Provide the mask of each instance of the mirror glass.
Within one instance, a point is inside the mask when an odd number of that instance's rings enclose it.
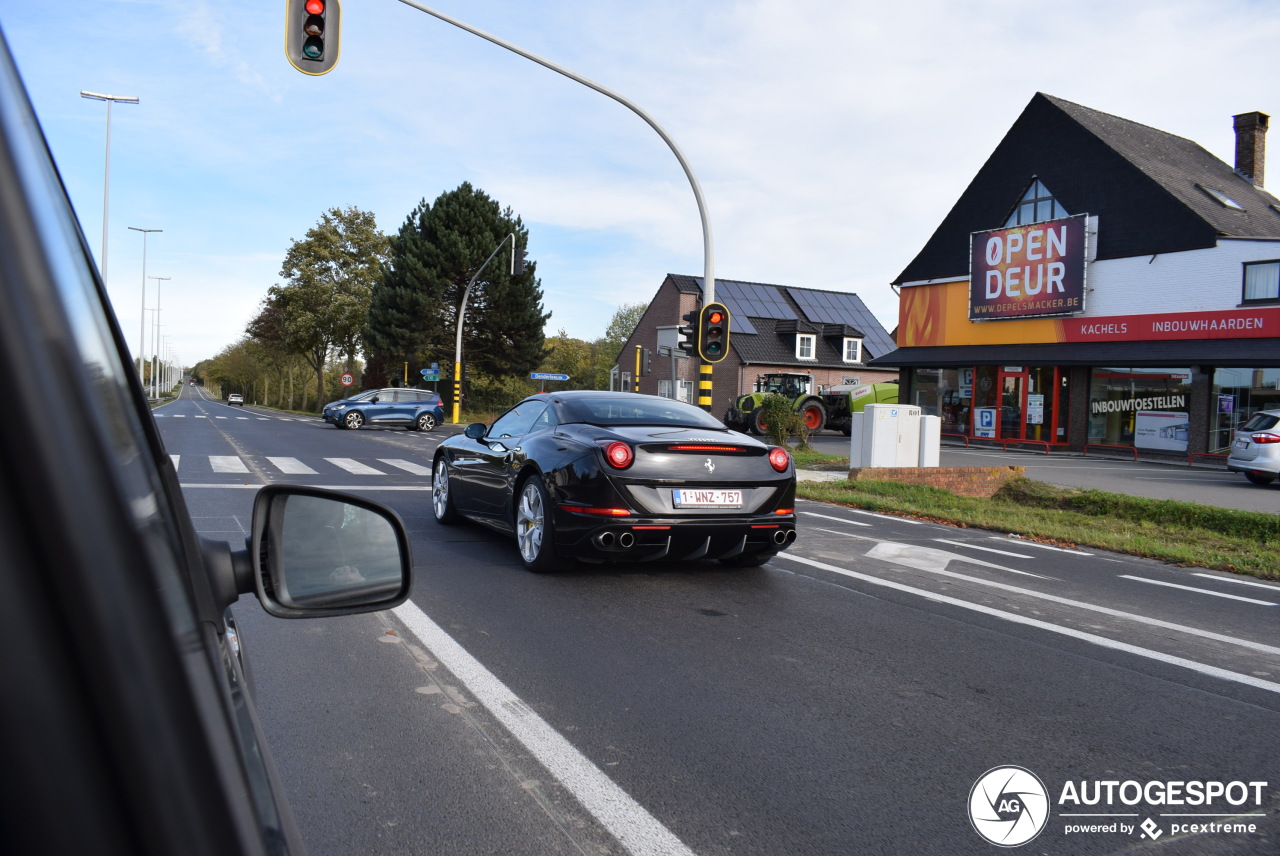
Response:
[[[275,595],[283,606],[298,608],[360,605],[392,600],[401,592],[404,582],[404,559],[392,521],[372,509],[335,499],[311,495],[286,495],[275,500],[285,505],[278,517],[279,525],[271,558]]]

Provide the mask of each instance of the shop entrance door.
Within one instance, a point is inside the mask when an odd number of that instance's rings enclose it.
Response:
[[[1027,372],[1024,366],[1002,366],[999,372],[998,382],[1000,391],[999,409],[999,438],[1005,440],[1016,440],[1025,439]]]

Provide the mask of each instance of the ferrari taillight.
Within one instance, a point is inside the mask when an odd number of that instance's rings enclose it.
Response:
[[[768,459],[772,467],[779,472],[785,472],[790,464],[790,455],[786,450],[780,447],[772,447],[768,454]]]
[[[630,466],[634,459],[634,452],[628,444],[619,441],[615,441],[608,444],[604,449],[605,458],[609,465],[616,469],[624,469]]]

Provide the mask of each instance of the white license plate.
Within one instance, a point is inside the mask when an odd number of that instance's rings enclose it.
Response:
[[[1237,439],[1234,443],[1235,448],[1240,449],[1245,449],[1248,445],[1248,441],[1241,439]]]
[[[674,507],[733,508],[739,508],[743,506],[742,490],[703,489],[674,489],[673,494],[673,503]]]

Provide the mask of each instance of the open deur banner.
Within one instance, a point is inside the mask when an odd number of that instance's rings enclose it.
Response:
[[[1076,314],[1084,311],[1087,229],[1087,214],[1028,225],[972,233],[971,245],[969,320],[978,321]]]

